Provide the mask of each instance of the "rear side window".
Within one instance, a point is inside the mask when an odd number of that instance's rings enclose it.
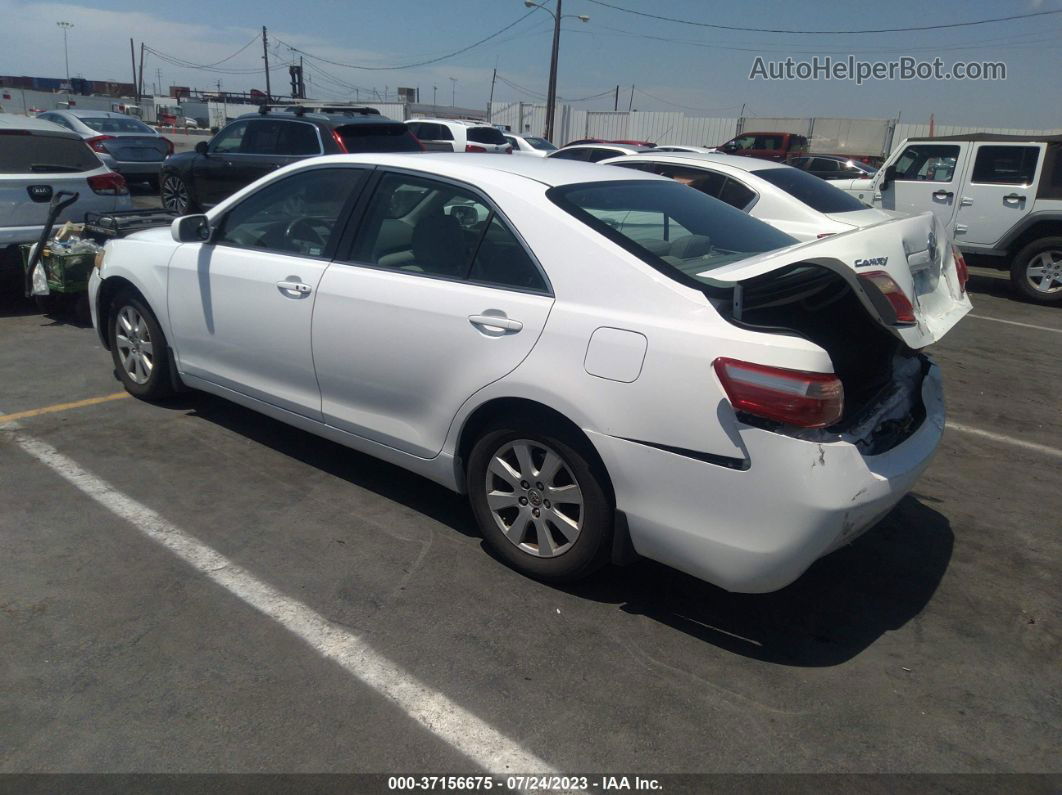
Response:
[[[1039,147],[1005,146],[980,146],[977,152],[972,179],[974,183],[993,184],[1030,185],[1035,179],[1036,169],[1039,157]]]
[[[505,137],[501,131],[493,127],[471,127],[467,129],[467,140],[476,143],[499,145],[504,145],[507,143]]]
[[[81,122],[97,132],[106,133],[134,133],[145,134],[154,136],[156,132],[142,122],[133,118],[101,117],[79,117]]]
[[[591,150],[585,149],[562,149],[550,155],[550,157],[562,159],[584,161],[588,159]]]
[[[772,184],[813,209],[823,213],[842,213],[867,209],[859,200],[821,179],[807,172],[788,167],[779,167],[749,172]]]
[[[821,158],[816,158],[812,160],[811,171],[820,172],[838,172],[841,166],[838,161]]]
[[[724,202],[738,209],[744,209],[752,202],[756,195],[751,189],[732,178],[727,178],[721,192],[718,197]]]
[[[422,150],[416,138],[405,125],[398,123],[393,124],[375,124],[347,125],[335,128],[348,153],[373,152],[416,152]]]
[[[0,173],[14,174],[49,173],[69,173],[90,171],[101,167],[101,162],[82,140],[47,135],[27,134],[17,131],[2,131],[0,135]]]
[[[546,195],[557,205],[588,226],[658,269],[685,283],[691,280],[711,284],[710,274],[701,274],[759,253],[788,246],[797,242],[794,238],[720,201],[674,182],[640,180],[574,184],[551,188]]]
[[[301,155],[318,154],[322,152],[315,125],[305,122],[278,120],[253,120],[249,122],[239,152],[246,154],[273,155]]]
[[[627,154],[626,152],[609,149],[602,149],[598,148],[588,150],[590,154],[588,158],[590,162],[599,162],[603,160]]]

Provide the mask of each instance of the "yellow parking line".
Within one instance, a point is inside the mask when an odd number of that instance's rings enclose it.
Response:
[[[15,422],[23,419],[85,407],[130,397],[129,392],[119,392],[108,395],[38,408],[10,414],[0,414],[0,425]]]

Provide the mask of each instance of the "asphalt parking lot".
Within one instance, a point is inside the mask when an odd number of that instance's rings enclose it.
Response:
[[[464,500],[420,478],[210,396],[188,393],[162,405],[112,398],[121,389],[91,329],[8,298],[0,307],[0,410],[19,419],[0,424],[0,682],[0,772],[461,772],[523,770],[541,763],[561,772],[1062,772],[1060,630],[1062,407],[1062,310],[1020,303],[1001,276],[978,270],[970,283],[976,309],[934,351],[944,370],[952,427],[927,474],[878,528],[818,563],[794,585],[773,595],[736,596],[649,562],[605,570],[577,588],[557,589],[518,576],[485,553]]]

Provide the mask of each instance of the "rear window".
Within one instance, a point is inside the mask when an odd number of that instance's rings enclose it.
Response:
[[[524,139],[527,143],[535,149],[546,151],[552,151],[557,149],[557,147],[547,140],[543,138],[535,137],[529,137],[525,136]]]
[[[396,123],[394,124],[377,124],[347,125],[335,129],[349,153],[374,152],[414,152],[421,151],[420,143],[404,124]]]
[[[84,172],[101,168],[101,162],[82,140],[35,134],[10,133],[0,131],[0,173],[12,174]]]
[[[853,211],[859,211],[867,209],[858,199],[842,191],[816,176],[798,169],[780,167],[751,171],[754,175],[774,185],[813,209],[823,213],[841,213]]]
[[[103,133],[134,133],[155,135],[155,131],[140,121],[132,118],[88,117],[80,117],[80,121],[95,131]]]
[[[505,138],[501,131],[493,127],[470,127],[467,131],[467,140],[477,143],[492,144],[498,144],[503,145],[507,143]]]
[[[711,279],[698,274],[765,252],[795,244],[796,239],[720,201],[691,188],[674,182],[638,180],[574,184],[553,188],[546,193],[552,201],[579,220],[656,268],[679,280],[711,283]]]

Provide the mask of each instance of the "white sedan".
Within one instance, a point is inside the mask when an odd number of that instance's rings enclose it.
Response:
[[[692,186],[756,217],[801,241],[812,240],[887,220],[894,215],[880,209],[873,209],[821,178],[787,165],[754,158],[712,153],[659,153],[652,151],[601,161],[605,165],[614,165],[663,175]]]
[[[468,495],[483,537],[506,562],[529,575],[552,581],[574,580],[606,562],[641,554],[735,591],[760,592],[784,587],[817,559],[868,529],[911,488],[942,438],[944,415],[939,368],[921,353],[969,311],[961,266],[930,213],[804,244],[701,192],[653,175],[548,159],[445,154],[375,155],[322,156],[279,169],[209,210],[108,244],[89,285],[94,323],[128,392],[152,401],[178,388],[201,389],[400,466]]]

